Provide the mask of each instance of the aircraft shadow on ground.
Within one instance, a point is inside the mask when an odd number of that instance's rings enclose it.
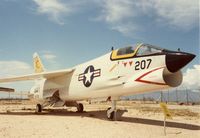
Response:
[[[85,118],[83,117],[97,118],[95,119],[107,120],[106,114],[106,110],[94,111],[90,111],[84,112],[82,113],[69,111],[61,109],[44,109],[44,112],[40,113],[36,113],[32,110],[30,110],[31,112],[24,111],[10,112],[0,112],[0,115],[19,115],[23,116],[36,115],[40,115],[57,116],[79,116]],[[162,126],[163,126],[163,121],[159,120],[147,119],[141,118],[127,117],[121,116],[128,110],[118,110],[117,113],[117,121],[123,122],[134,123],[149,125]],[[200,126],[199,125],[189,124],[177,122],[170,122],[166,121],[166,126],[169,127],[186,129],[191,130],[200,130]]]

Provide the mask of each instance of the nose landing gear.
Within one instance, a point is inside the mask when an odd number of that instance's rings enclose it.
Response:
[[[108,108],[107,111],[107,117],[109,120],[113,120],[113,118],[116,122],[117,118],[117,113],[116,104],[116,100],[113,100],[112,103],[112,107]]]

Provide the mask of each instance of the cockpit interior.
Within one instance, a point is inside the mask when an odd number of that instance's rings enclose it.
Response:
[[[116,49],[118,50],[113,50],[111,54],[111,60],[116,60],[129,58],[143,56],[150,55],[154,54],[161,53],[164,49],[154,46],[147,44],[143,44],[144,43],[140,44],[136,44],[136,46],[129,46],[124,48]]]

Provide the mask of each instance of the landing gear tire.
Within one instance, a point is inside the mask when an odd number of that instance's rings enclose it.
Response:
[[[109,120],[113,120],[114,116],[114,111],[110,112],[111,108],[110,106],[107,110],[107,117]]]
[[[37,104],[36,107],[36,113],[41,113],[42,112],[42,108],[41,104]]]
[[[77,106],[77,112],[83,112],[84,108],[83,104],[79,103]]]

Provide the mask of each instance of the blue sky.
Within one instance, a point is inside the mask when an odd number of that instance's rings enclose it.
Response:
[[[186,0],[104,0],[84,0],[80,1],[76,0],[0,0],[0,54],[1,76],[7,76],[7,74],[17,75],[32,72],[32,55],[35,51],[39,53],[47,69],[51,70],[71,67],[75,65],[92,59],[109,52],[112,46],[116,48],[122,47],[140,42],[148,43],[163,47],[164,48],[175,50],[180,47],[182,51],[194,53],[198,57],[187,67],[192,68],[192,66],[200,63],[200,59],[199,55],[200,51],[199,38],[199,0],[194,0],[190,1]]]

